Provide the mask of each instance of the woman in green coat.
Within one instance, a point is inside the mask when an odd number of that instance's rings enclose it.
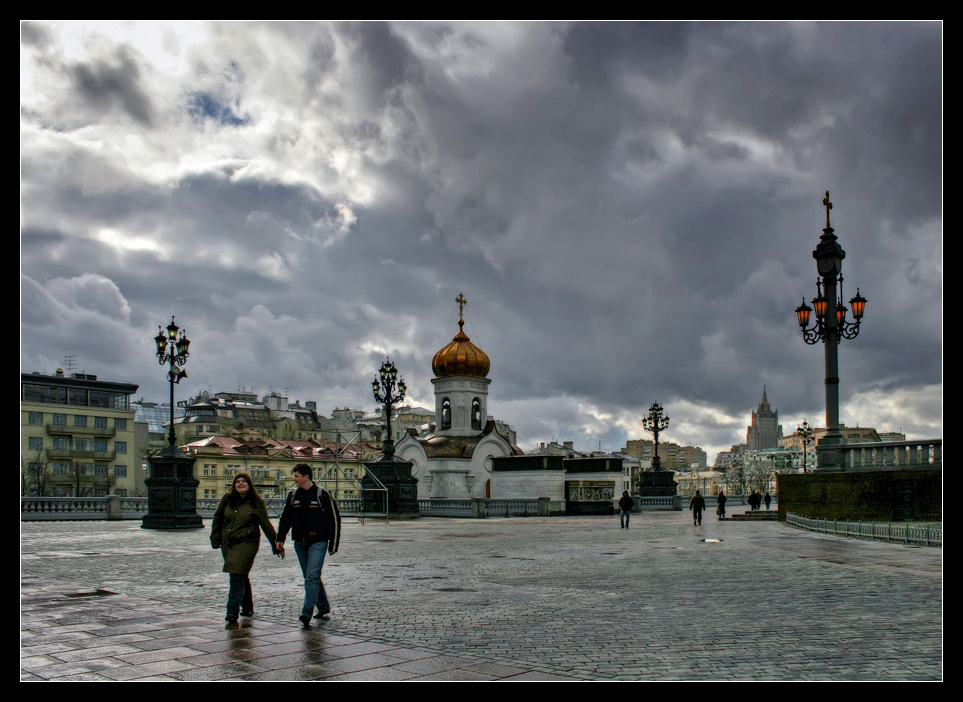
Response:
[[[260,532],[264,533],[272,547],[272,552],[277,553],[274,546],[277,540],[276,531],[269,519],[265,503],[256,492],[251,477],[246,473],[239,473],[235,478],[232,489],[221,499],[213,518],[211,540],[212,547],[221,549],[224,560],[223,571],[230,574],[230,583],[227,607],[226,621],[230,623],[236,622],[239,616],[253,616],[253,596],[248,576],[259,548]]]

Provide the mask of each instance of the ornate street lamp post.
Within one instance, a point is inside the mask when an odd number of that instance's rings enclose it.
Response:
[[[174,385],[187,376],[183,368],[189,355],[189,349],[190,341],[186,338],[186,333],[175,324],[173,315],[171,321],[165,332],[158,326],[159,333],[154,339],[157,349],[156,354],[160,365],[169,364],[168,379],[170,387],[170,425],[168,437],[168,446],[164,452],[176,456],[176,442],[174,424]]]
[[[797,432],[800,436],[804,447],[804,452],[803,473],[808,472],[808,468],[807,451],[809,443],[812,441],[813,429],[808,423],[808,421],[804,420],[803,424],[797,428]]]
[[[419,516],[417,480],[412,474],[412,462],[395,458],[391,424],[392,406],[404,399],[407,389],[404,380],[398,377],[398,370],[390,360],[385,360],[371,386],[375,401],[383,406],[386,420],[386,434],[380,459],[365,463],[365,475],[361,481],[364,513],[384,512],[387,518],[414,518]]]
[[[372,390],[375,401],[384,406],[384,410],[386,421],[386,437],[383,442],[383,461],[390,462],[394,460],[394,445],[391,430],[391,412],[393,404],[401,401],[405,397],[406,387],[404,380],[398,378],[397,368],[387,359],[382,365],[379,371],[379,375],[372,382]],[[398,392],[394,394],[396,387]]]
[[[168,379],[170,387],[170,425],[167,447],[149,459],[150,475],[145,482],[148,493],[148,512],[143,518],[142,529],[168,529],[203,528],[203,521],[196,511],[196,490],[198,482],[193,475],[195,458],[177,450],[174,423],[174,385],[187,376],[183,368],[189,355],[190,342],[183,331],[175,324],[173,315],[166,332],[159,327],[159,333],[154,339],[159,365],[169,364]]]
[[[670,418],[664,414],[664,409],[658,402],[654,402],[649,409],[648,415],[643,416],[642,423],[644,430],[654,433],[654,455],[652,461],[652,466],[653,470],[661,470],[661,461],[658,454],[659,434],[668,427]]]
[[[828,190],[822,202],[826,209],[826,225],[813,255],[821,281],[817,279],[817,296],[812,300],[813,308],[806,304],[805,299],[795,311],[805,342],[810,345],[823,342],[825,353],[826,422],[827,433],[817,442],[818,471],[837,471],[842,469],[842,446],[844,440],[840,431],[839,416],[838,345],[843,338],[852,339],[857,336],[867,300],[860,295],[858,287],[856,296],[849,301],[855,322],[849,322],[846,318],[847,309],[843,302],[841,265],[845,255],[830,224],[830,212],[832,205]],[[816,319],[813,327],[808,327],[811,314],[815,309]],[[840,289],[837,298],[837,283]]]

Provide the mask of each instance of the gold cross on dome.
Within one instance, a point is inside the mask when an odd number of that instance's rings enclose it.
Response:
[[[826,191],[824,199],[823,198],[822,203],[826,208],[826,227],[827,229],[831,228],[830,221],[830,211],[833,206],[829,198],[829,191]]]
[[[463,321],[463,311],[464,307],[467,302],[466,298],[464,297],[463,293],[459,293],[459,296],[455,299],[459,307],[459,311],[460,321]]]

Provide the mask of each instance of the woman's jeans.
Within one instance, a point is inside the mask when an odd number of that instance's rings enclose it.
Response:
[[[241,611],[248,613],[253,613],[253,595],[248,574],[237,574],[231,573],[227,607],[227,617],[236,619]]]

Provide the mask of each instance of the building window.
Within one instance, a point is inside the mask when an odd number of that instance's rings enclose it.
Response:
[[[88,406],[88,395],[86,390],[78,388],[68,388],[68,400],[67,404],[74,406]]]
[[[75,415],[73,423],[75,427],[87,427],[87,415]]]
[[[43,425],[43,412],[34,412],[32,411],[28,413],[28,423],[31,425]]]
[[[67,423],[65,414],[55,413],[53,416],[53,424],[59,426],[65,426]]]
[[[37,451],[42,450],[43,446],[43,437],[28,437],[28,446],[29,450],[33,451]]]
[[[53,464],[53,475],[66,475],[67,471],[67,465],[61,462],[57,462]]]
[[[94,443],[91,439],[83,438],[78,438],[74,437],[72,441],[72,449],[75,451],[94,451]]]
[[[95,439],[94,444],[94,450],[99,453],[107,453],[107,440],[103,439]]]
[[[107,417],[103,417],[95,416],[94,419],[94,428],[107,428],[108,424],[107,421]]]
[[[69,437],[53,437],[53,448],[56,450],[67,450],[69,446]]]
[[[96,464],[94,467],[94,475],[99,476],[106,476],[108,472],[107,466],[100,464]]]
[[[114,418],[114,425],[115,429],[119,431],[123,431],[127,429],[127,419],[123,418]]]
[[[127,478],[127,466],[123,465],[114,465],[114,475],[119,478]]]
[[[114,449],[116,453],[121,454],[127,454],[127,441],[114,441]]]

